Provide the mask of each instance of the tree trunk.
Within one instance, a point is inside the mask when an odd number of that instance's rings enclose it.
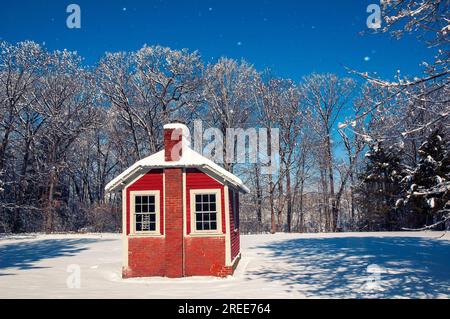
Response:
[[[286,186],[287,206],[287,230],[290,234],[291,231],[292,215],[292,204],[291,187],[291,183],[290,170],[288,166],[286,169]]]
[[[53,210],[54,190],[55,182],[57,177],[56,168],[56,154],[57,142],[53,142],[50,160],[49,166],[50,164],[50,171],[48,183],[48,190],[47,203],[44,211],[45,217],[45,232],[50,234],[53,230]]]
[[[273,173],[271,170],[269,178],[269,190],[270,194],[269,198],[270,202],[271,220],[271,234],[275,234],[277,230],[276,227],[275,217],[274,198],[274,188],[273,177]],[[271,134],[268,134],[268,148],[267,152],[269,160],[269,164],[271,168],[272,166],[272,157],[271,138]]]
[[[300,191],[299,210],[299,216],[297,228],[300,233],[302,233],[305,231],[304,226],[304,219],[303,204],[304,194],[303,196],[304,188],[304,176],[302,172],[302,175],[300,183]]]
[[[283,200],[283,184],[281,178],[281,176],[280,179],[278,183],[278,196],[277,215],[277,230],[280,231],[282,230],[282,218],[283,204],[282,206]],[[280,173],[280,176],[282,175],[281,171]]]
[[[262,219],[262,192],[260,180],[260,174],[258,166],[258,164],[255,164],[255,177],[256,195],[257,215],[257,231],[259,232],[261,231]]]
[[[53,198],[54,200],[53,192],[54,194],[55,174],[53,168],[49,178],[49,180],[48,195],[46,208],[45,209],[45,232],[50,234],[53,230]]]
[[[0,146],[0,170],[1,172],[4,168],[6,155],[6,149],[8,145],[9,141],[9,136],[11,131],[11,127],[7,127],[4,133],[4,136],[2,142]]]
[[[321,184],[322,190],[322,199],[323,203],[322,208],[323,215],[325,218],[324,227],[325,231],[329,231],[330,229],[330,224],[329,207],[328,200],[329,202],[328,192],[328,188],[325,169],[322,166],[320,169]]]
[[[329,177],[329,186],[330,192],[331,210],[330,230],[334,232],[337,230],[338,212],[335,195],[334,188],[334,181],[333,164],[333,160],[331,146],[331,140],[330,133],[328,133],[326,138],[327,156],[327,166]]]

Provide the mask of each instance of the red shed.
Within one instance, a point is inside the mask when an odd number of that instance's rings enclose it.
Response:
[[[137,162],[109,183],[106,187],[106,192],[122,191],[123,229],[123,278],[136,277],[163,276],[174,278],[188,276],[226,276],[232,274],[240,259],[239,220],[239,193],[247,193],[248,189],[239,178],[190,148],[190,137],[189,130],[185,125],[176,123],[164,125],[164,150]]]

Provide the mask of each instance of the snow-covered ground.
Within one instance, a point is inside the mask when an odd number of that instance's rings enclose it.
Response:
[[[0,298],[203,298],[426,298],[450,298],[450,235],[437,232],[415,233],[290,234],[241,236],[243,257],[234,276],[224,279],[205,277],[174,279],[161,278],[121,279],[121,236],[114,234],[66,235],[30,235],[7,237],[0,237]],[[67,281],[73,285],[77,267],[80,271],[80,288],[68,288]]]

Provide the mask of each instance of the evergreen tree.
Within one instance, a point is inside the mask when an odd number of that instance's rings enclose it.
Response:
[[[381,141],[375,141],[370,147],[369,151],[366,155],[366,167],[360,178],[362,182],[359,192],[364,215],[362,221],[365,225],[367,230],[375,231],[384,230],[394,230],[399,228],[398,217],[396,213],[396,202],[402,195],[401,182],[405,174],[405,169],[401,162],[402,149],[395,144],[390,146],[385,146]]]
[[[406,178],[408,189],[405,204],[412,219],[417,219],[417,224],[413,227],[421,227],[432,224],[437,222],[450,212],[450,160],[449,143],[444,134],[442,129],[436,129],[431,133],[423,144],[419,147],[419,161],[417,167],[413,170],[411,175]]]

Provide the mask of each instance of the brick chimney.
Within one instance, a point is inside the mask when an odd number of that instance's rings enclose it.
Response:
[[[184,253],[183,234],[183,198],[184,194],[183,185],[183,168],[172,167],[164,170],[165,187],[166,191],[164,196],[165,200],[165,220],[166,224],[165,249],[166,276],[170,278],[178,278],[184,276],[184,264],[183,257]],[[173,162],[178,161],[182,158],[184,148],[190,145],[190,134],[187,126],[179,123],[172,123],[164,126],[164,143],[165,161]]]
[[[190,145],[190,133],[188,128],[186,125],[179,123],[173,123],[171,124],[164,125],[164,141],[165,161],[179,161],[183,154],[183,148]]]

